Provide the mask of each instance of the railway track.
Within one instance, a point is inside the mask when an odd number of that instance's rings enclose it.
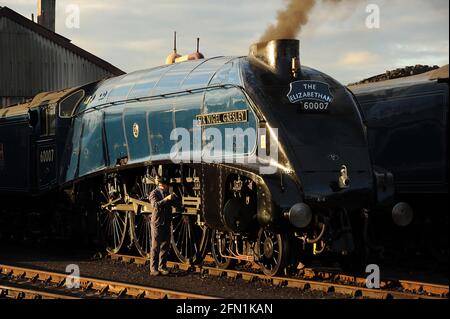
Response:
[[[216,299],[211,296],[189,293],[180,291],[170,290],[121,282],[116,282],[88,277],[78,277],[79,286],[73,287],[72,277],[67,274],[44,271],[36,269],[18,267],[7,265],[0,265],[0,298],[29,299],[70,299],[93,298],[120,299]]]
[[[366,278],[342,274],[337,272],[311,269],[302,269],[298,276],[294,277],[269,277],[255,271],[249,271],[221,269],[205,265],[191,265],[175,262],[168,262],[168,267],[218,277],[227,277],[236,279],[240,278],[246,281],[250,282],[258,280],[277,286],[281,286],[306,290],[316,290],[328,293],[338,293],[350,295],[356,298],[387,299],[449,299],[449,287],[444,285],[393,279],[385,279],[380,281],[380,289],[372,289],[366,288]],[[148,265],[148,259],[141,257],[116,254],[110,254],[106,256],[112,260],[143,265]],[[208,256],[205,260],[206,263],[213,261]]]
[[[24,287],[20,287],[10,284],[6,285],[0,284],[0,299],[80,299],[80,298],[59,293],[52,293],[35,289],[28,289]]]

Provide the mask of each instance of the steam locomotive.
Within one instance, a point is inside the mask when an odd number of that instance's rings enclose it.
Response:
[[[349,87],[355,94],[360,104],[368,134],[369,149],[374,164],[384,168],[393,173],[395,189],[395,199],[411,206],[410,213],[399,216],[393,216],[396,224],[401,225],[411,224],[407,228],[410,234],[397,230],[391,231],[397,238],[388,235],[387,222],[381,223],[385,226],[384,241],[417,250],[418,247],[428,252],[444,251],[448,258],[448,185],[449,163],[448,153],[449,103],[449,70],[447,65],[441,68],[420,74],[354,85]],[[379,78],[387,78],[382,74]],[[400,76],[403,70],[399,69]]]
[[[129,242],[142,256],[148,257],[151,243],[150,218],[152,210],[147,196],[155,186],[155,175],[160,174],[171,177],[172,191],[181,198],[182,208],[173,209],[172,245],[174,253],[184,263],[198,263],[209,249],[218,267],[230,267],[235,261],[256,261],[266,275],[275,275],[304,256],[331,253],[347,256],[365,244],[365,229],[372,213],[382,207],[393,207],[394,186],[391,172],[372,166],[363,117],[359,105],[350,90],[325,74],[300,64],[298,40],[275,40],[252,45],[248,56],[203,59],[198,55],[185,61],[125,75],[57,92],[39,94],[29,103],[0,110],[0,190],[4,200],[18,205],[20,196],[27,194],[30,202],[44,199],[44,204],[63,203],[51,210],[59,222],[51,222],[49,227],[66,229],[82,217],[72,229],[98,225],[108,251],[115,253]],[[403,206],[393,212],[402,217],[410,212]],[[168,58],[173,62],[180,57],[176,55]]]

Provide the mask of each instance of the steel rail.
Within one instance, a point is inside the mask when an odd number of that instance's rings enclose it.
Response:
[[[106,294],[115,296],[119,298],[158,299],[216,299],[212,296],[191,293],[173,290],[162,289],[148,286],[145,286],[122,282],[117,282],[89,277],[79,277],[79,289],[72,290],[67,287],[66,293],[71,291],[74,293],[94,291],[97,297],[101,297]],[[58,287],[65,287],[67,278],[72,279],[70,275],[61,273],[45,271],[37,269],[27,268],[0,264],[0,274],[13,282],[16,280],[26,280],[33,283],[38,282],[46,284],[52,284]]]
[[[168,262],[169,268],[191,271],[218,277],[225,276],[231,278],[239,278],[250,282],[258,280],[277,286],[282,286],[301,289],[302,290],[316,290],[328,293],[340,293],[350,295],[356,298],[395,299],[448,299],[449,295],[449,287],[444,285],[393,279],[384,279],[380,281],[380,289],[372,289],[366,288],[366,278],[364,278],[328,271],[309,269],[303,269],[300,278],[284,277],[271,277],[255,272],[236,270],[223,269],[202,265],[191,265],[175,262]],[[115,254],[110,254],[106,256],[113,260],[144,265],[148,264],[149,260],[143,257]],[[208,257],[206,261],[213,261]]]
[[[81,299],[78,297],[70,296],[63,294],[54,293],[43,291],[37,289],[33,289],[16,286],[6,284],[0,284],[0,298],[13,299]]]

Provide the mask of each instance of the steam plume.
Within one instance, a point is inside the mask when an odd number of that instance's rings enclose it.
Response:
[[[308,23],[310,14],[312,10],[318,1],[319,0],[289,0],[286,7],[277,13],[277,21],[274,25],[270,25],[262,36],[260,41],[266,41],[278,39],[288,39],[295,38],[301,31],[303,26],[304,26]],[[324,0],[325,2],[337,4],[343,0]]]

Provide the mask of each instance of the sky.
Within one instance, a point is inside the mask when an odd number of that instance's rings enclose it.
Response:
[[[57,0],[56,32],[70,39],[73,43],[98,56],[127,72],[154,67],[163,64],[167,55],[173,50],[173,31],[178,31],[178,50],[182,55],[195,52],[196,37],[201,37],[200,50],[206,57],[225,55],[247,55],[249,46],[258,40],[269,24],[276,22],[277,11],[286,5],[285,0]],[[301,42],[301,63],[325,72],[345,84],[408,65],[423,64],[442,66],[449,63],[449,0],[342,0],[336,5],[319,0],[311,13],[309,21],[298,37]],[[37,0],[0,0],[0,6],[6,6],[30,18],[37,10]],[[379,9],[379,28],[367,28],[366,21],[370,14],[366,10],[369,4],[375,4]],[[79,28],[74,22],[74,4],[79,10]]]

